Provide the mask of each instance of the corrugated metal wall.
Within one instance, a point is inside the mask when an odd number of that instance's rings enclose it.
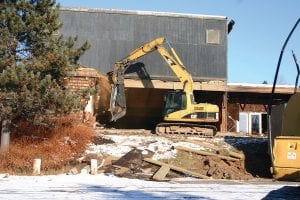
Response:
[[[93,67],[100,71],[105,73],[111,71],[115,62],[127,56],[133,50],[139,46],[158,37],[165,37],[175,49],[179,56],[193,76],[194,80],[206,79],[211,80],[227,80],[227,21],[225,17],[195,17],[180,15],[171,15],[142,14],[118,11],[93,10],[92,12],[88,10],[82,11],[83,10],[61,9],[61,18],[63,26],[59,33],[65,36],[79,36],[79,43],[88,40],[93,47],[81,58],[80,62],[87,66]],[[138,60],[146,68],[132,67],[127,71],[133,72],[129,76],[149,76],[153,79],[167,79],[176,77],[156,51]],[[206,33],[207,29],[220,30],[220,44],[207,44],[206,39]],[[139,69],[138,73],[135,72]]]

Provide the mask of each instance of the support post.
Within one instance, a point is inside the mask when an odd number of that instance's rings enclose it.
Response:
[[[91,173],[92,175],[96,175],[97,173],[98,168],[97,164],[97,160],[95,159],[91,159]]]
[[[33,168],[33,175],[40,175],[41,167],[41,159],[34,159]]]
[[[3,120],[2,124],[1,135],[1,147],[0,149],[3,151],[7,151],[9,150],[10,138],[10,133],[11,121],[9,120]]]
[[[223,95],[222,100],[221,121],[220,131],[223,132],[229,131],[227,129],[227,116],[228,118],[227,114],[228,116],[227,112],[228,100],[227,98],[228,94],[226,91]]]

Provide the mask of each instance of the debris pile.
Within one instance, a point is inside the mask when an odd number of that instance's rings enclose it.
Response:
[[[167,138],[146,133],[148,134],[137,135],[128,134],[118,135],[107,135],[99,134],[93,145],[92,143],[86,153],[85,159],[93,157],[98,160],[99,165],[98,171],[123,177],[132,178],[137,178],[147,180],[152,179],[162,181],[182,177],[191,177],[215,179],[224,179],[245,180],[254,178],[257,174],[250,170],[250,174],[247,166],[252,164],[248,162],[246,153],[251,155],[251,149],[245,149],[246,146],[259,150],[260,146],[268,141],[263,138],[255,140],[249,137],[239,137],[195,138],[192,137],[179,140],[177,139]],[[253,154],[252,157],[253,162],[262,157],[258,154]],[[244,149],[239,149],[242,145]],[[261,152],[261,154],[266,154],[266,152]],[[261,166],[264,163],[260,162]]]

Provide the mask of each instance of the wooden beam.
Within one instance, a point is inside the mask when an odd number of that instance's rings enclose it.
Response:
[[[195,177],[206,179],[210,179],[210,177],[194,172],[188,170],[175,166],[168,164],[158,161],[148,158],[145,158],[144,161],[151,163],[156,165],[169,167],[170,169],[176,171],[186,174],[191,175]]]
[[[179,150],[193,153],[206,156],[214,156],[218,157],[222,159],[233,161],[239,161],[239,159],[234,158],[226,156],[221,155],[214,153],[198,150],[196,150],[189,148],[181,146],[176,146],[175,149]]]
[[[252,93],[271,93],[272,89],[272,87],[273,86],[252,85],[254,86],[242,86],[244,85],[237,86],[227,85],[227,92],[235,92]],[[277,88],[276,86],[275,93],[281,94],[279,93],[286,94],[293,94],[294,92],[294,87],[286,87],[278,86]],[[297,91],[300,92],[299,88],[298,87]]]
[[[193,143],[210,149],[211,149],[215,151],[220,151],[220,148],[215,146],[216,145],[206,143],[203,141],[202,141],[195,139],[188,139],[190,138],[184,140],[187,142]]]
[[[168,179],[165,178],[169,171],[170,171],[170,167],[163,165],[162,165],[160,169],[154,174],[153,179],[159,181],[164,181]]]
[[[254,93],[270,93],[272,89],[272,86],[259,84],[251,86],[243,85],[227,85],[227,81],[218,80],[212,81],[194,81],[194,90],[215,91],[231,92]],[[182,84],[178,81],[174,81],[152,80],[145,80],[135,79],[125,78],[124,83],[126,88],[145,88],[168,89],[182,89]],[[276,87],[275,93],[282,94],[293,94],[294,92],[294,87],[284,86],[280,86]],[[297,92],[300,92],[300,90],[298,87]]]
[[[222,100],[221,116],[221,120],[220,131],[222,132],[226,132],[227,130],[227,118],[228,118],[227,114],[228,98],[227,92],[224,92]]]
[[[183,88],[182,84],[180,82],[172,81],[152,80],[143,80],[129,79],[125,79],[124,82],[126,88],[147,88],[166,89],[170,89],[174,90]],[[194,90],[216,91],[225,91],[226,89],[226,82],[224,81],[207,81],[205,82],[194,82],[193,86]]]
[[[198,140],[190,139],[186,139],[185,141],[189,142],[205,147],[213,150],[217,152],[226,152],[227,155],[227,152],[229,156],[240,159],[244,160],[245,159],[245,155],[242,153],[232,151],[228,149],[223,149],[215,146],[211,144],[208,144],[202,141]]]

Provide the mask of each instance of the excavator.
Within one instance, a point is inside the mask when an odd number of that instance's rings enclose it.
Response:
[[[176,90],[167,92],[164,98],[165,104],[163,114],[163,122],[156,125],[155,132],[159,135],[168,135],[172,134],[183,135],[196,135],[206,137],[210,137],[214,136],[217,130],[215,125],[219,120],[219,107],[216,105],[208,103],[196,103],[194,99],[193,88],[193,80],[191,75],[183,64],[175,51],[166,40],[165,38],[161,37],[145,44],[131,52],[128,56],[121,60],[116,62],[114,66],[114,70],[108,74],[112,82],[112,90],[110,104],[111,121],[115,121],[126,115],[126,103],[124,83],[124,78],[125,72],[128,66],[135,62],[140,58],[152,52],[157,51],[162,57],[167,64],[179,79],[182,85],[183,90]],[[163,45],[168,44],[168,49]],[[170,48],[171,53],[167,52]]]

